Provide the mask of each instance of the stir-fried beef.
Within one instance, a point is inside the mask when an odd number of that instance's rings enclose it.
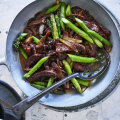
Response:
[[[28,25],[29,27],[32,26],[43,24],[47,23],[46,22],[46,18],[48,17],[45,16],[43,17],[42,17],[38,20],[31,21]]]
[[[35,54],[31,56],[26,60],[25,67],[26,68],[30,68],[32,66],[44,56],[41,54]]]
[[[71,29],[66,25],[64,31],[58,24],[58,22],[56,27],[60,27],[59,32],[60,36],[53,40],[53,32],[51,28],[47,22],[50,21],[50,14],[46,15],[44,11],[36,14],[34,18],[31,18],[28,22],[27,26],[25,27],[23,32],[28,33],[28,35],[21,41],[20,46],[25,52],[27,55],[27,59],[23,60],[25,61],[23,68],[24,70],[28,72],[38,61],[47,56],[49,56],[49,60],[48,58],[41,66],[41,68],[37,69],[34,74],[33,74],[25,80],[31,83],[34,83],[34,81],[42,81],[42,78],[45,78],[44,82],[48,81],[49,78],[54,77],[54,82],[56,82],[64,77],[68,75],[65,68],[63,60],[66,60],[70,66],[72,71],[75,72],[81,72],[85,71],[87,67],[86,66],[87,64],[82,63],[74,62],[70,59],[68,54],[72,54],[81,56],[90,57],[95,57],[99,48],[96,44],[92,44],[84,39],[86,37],[81,37],[81,36],[77,34],[77,32]],[[77,6],[71,8],[71,10],[72,14],[66,16],[73,24],[79,28],[84,31],[76,21],[73,17],[76,17],[82,20],[90,30],[92,30],[96,32],[108,40],[109,40],[110,35],[110,31],[105,28],[96,21],[93,17],[87,10],[84,10]],[[69,82],[60,87],[64,89],[65,90],[69,90],[74,89],[72,82]],[[112,46],[107,46],[103,44],[104,47],[107,52],[111,52]],[[60,12],[59,8],[55,13],[59,17]],[[33,40],[33,36],[35,36],[34,38],[37,38],[37,42]],[[57,91],[61,88],[58,88],[54,91]],[[89,34],[88,37],[90,36],[91,37]]]
[[[82,72],[85,71],[85,65],[84,65],[80,63],[74,63],[74,67],[73,65],[74,71],[78,72]]]
[[[27,81],[32,82],[37,81],[35,80],[40,80],[41,77],[49,77],[54,76],[52,77],[57,77],[57,73],[55,71],[51,70],[44,70],[40,72],[38,72],[36,73],[27,79]]]
[[[57,43],[56,46],[56,52],[60,53],[61,52],[65,52],[72,51],[69,47],[61,43]]]

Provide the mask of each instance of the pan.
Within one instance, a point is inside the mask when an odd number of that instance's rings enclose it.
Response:
[[[85,108],[95,104],[101,101],[109,95],[117,85],[119,81],[120,74],[120,40],[118,28],[116,24],[115,25],[116,18],[109,12],[109,13],[103,8],[104,6],[101,7],[99,3],[92,0],[69,0],[71,6],[79,6],[84,9],[88,10],[95,18],[98,22],[108,29],[111,30],[111,39],[110,37],[113,47],[113,48],[110,54],[111,59],[111,63],[109,68],[101,77],[97,79],[95,83],[93,83],[91,88],[86,90],[82,95],[72,92],[62,95],[49,94],[40,99],[39,102],[44,105],[61,110],[73,110]],[[38,92],[38,90],[37,89],[32,87],[29,83],[25,82],[23,78],[23,73],[19,58],[19,55],[13,49],[12,45],[14,40],[15,40],[19,33],[21,33],[23,29],[27,23],[28,20],[34,16],[37,12],[41,11],[46,8],[55,3],[55,0],[38,0],[28,5],[23,9],[21,11],[16,17],[11,25],[7,39],[6,48],[6,57],[0,60],[1,64],[5,64],[5,59],[7,64],[8,68],[11,73],[14,80],[20,89],[28,96],[30,96]]]

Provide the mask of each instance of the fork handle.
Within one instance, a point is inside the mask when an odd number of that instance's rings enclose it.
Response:
[[[58,87],[68,81],[75,77],[76,77],[80,74],[79,73],[76,73],[72,74],[55,83],[51,86],[43,90],[32,96],[25,99],[14,106],[13,107],[13,112],[17,115],[19,116],[20,115],[23,113],[35,103],[41,98],[48,93],[54,89]]]

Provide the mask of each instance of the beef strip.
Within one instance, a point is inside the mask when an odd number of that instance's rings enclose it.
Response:
[[[32,26],[43,24],[47,23],[46,22],[46,20],[47,16],[43,16],[45,17],[41,17],[40,19],[36,20],[34,20],[29,23],[28,24],[29,27]]]
[[[36,64],[36,62],[40,60],[43,56],[42,54],[35,54],[31,56],[26,60],[25,64],[25,68],[29,68],[34,65]]]
[[[45,35],[41,40],[43,44],[44,44],[44,43],[50,35],[51,33],[49,29],[45,32],[47,33]]]
[[[92,46],[87,45],[85,46],[86,48],[86,54],[90,57],[95,57],[98,49],[97,45],[93,44],[90,45]],[[92,48],[91,49],[91,47],[92,47]]]
[[[86,49],[84,45],[82,44],[74,43],[74,44],[79,52],[83,54],[84,56],[86,53]]]
[[[72,51],[69,47],[64,44],[60,43],[57,43],[56,46],[56,52],[60,53],[61,52],[65,52]]]
[[[73,67],[74,71],[78,72],[82,72],[85,71],[86,68],[85,65],[84,65],[80,63],[74,63]]]
[[[32,82],[37,81],[35,80],[40,80],[41,77],[49,77],[54,76],[52,77],[57,77],[57,75],[55,71],[51,70],[45,70],[38,72],[32,75],[31,77],[27,78],[27,81]]]
[[[32,50],[31,46],[28,45],[24,43],[21,43],[21,46],[28,56],[32,55]]]
[[[48,47],[48,45],[38,44],[40,45],[37,45],[35,46],[36,50],[36,52],[42,54],[46,54],[46,50]]]

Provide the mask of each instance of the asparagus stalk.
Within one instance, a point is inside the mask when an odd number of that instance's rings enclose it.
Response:
[[[52,34],[53,37],[54,35],[53,34],[53,30],[51,22],[48,18],[47,20],[47,24],[49,27]]]
[[[100,35],[94,31],[90,30],[88,32],[93,36],[95,37],[108,46],[112,45],[111,44],[108,40],[104,38]]]
[[[47,57],[45,57],[39,60],[36,64],[28,73],[24,74],[23,78],[27,78],[31,76],[35,71],[39,69],[42,65],[49,57],[48,55]]]
[[[34,82],[34,84],[42,86],[46,86],[47,84],[45,82],[41,82],[38,81]]]
[[[93,39],[94,41],[101,49],[103,46],[101,42],[102,42],[108,46],[110,46],[111,45],[110,42],[94,31],[95,31],[91,30],[84,23],[82,20],[80,20],[81,19],[75,18],[76,21],[81,27],[84,31],[88,33],[88,35],[92,36]],[[99,41],[99,40],[101,40]],[[97,39],[96,38],[97,38]],[[100,42],[101,41],[101,42]]]
[[[57,4],[50,8],[46,11],[46,14],[53,13],[54,12],[60,7],[61,3],[60,3],[58,4]]]
[[[93,40],[89,37],[89,35],[77,27],[70,21],[65,18],[62,18],[62,21],[70,28],[79,35],[91,43],[94,44]]]
[[[30,85],[40,90],[42,90],[46,88],[47,87],[39,85],[33,84]]]
[[[34,36],[32,36],[32,38],[36,44],[39,44],[40,40]]]
[[[70,15],[72,12],[71,13],[71,9],[70,5],[68,5],[66,11],[66,15]]]
[[[71,58],[71,60],[75,62],[86,63],[93,63],[98,61],[98,60],[92,57],[84,57],[70,54],[67,55]]]
[[[60,16],[60,23],[63,30],[65,31],[65,26],[62,20],[62,18],[65,18],[66,16],[66,6],[64,2],[61,3]]]
[[[24,50],[20,47],[20,52],[26,60],[28,57]]]
[[[54,80],[54,77],[51,77],[48,82],[47,87],[49,87],[53,84]]]
[[[77,78],[78,83],[81,85],[88,87],[90,82],[89,80],[85,80],[79,79]]]
[[[28,35],[27,33],[21,33],[16,39],[13,44],[14,49],[17,51],[19,51],[20,43],[20,41]]]
[[[78,82],[75,78],[72,78],[71,82],[72,82],[74,86],[77,90],[78,92],[82,94],[82,91],[80,86]],[[63,60],[63,63],[66,71],[68,75],[72,74],[72,70],[71,70],[70,66],[66,60]]]
[[[55,19],[54,14],[50,14],[52,15],[49,17],[51,17],[51,21],[53,30],[53,38],[54,40],[58,38],[59,38],[58,30],[57,27]]]
[[[56,24],[57,24],[58,33],[60,38],[62,37],[60,27],[60,20],[58,16],[59,15],[55,15]]]

